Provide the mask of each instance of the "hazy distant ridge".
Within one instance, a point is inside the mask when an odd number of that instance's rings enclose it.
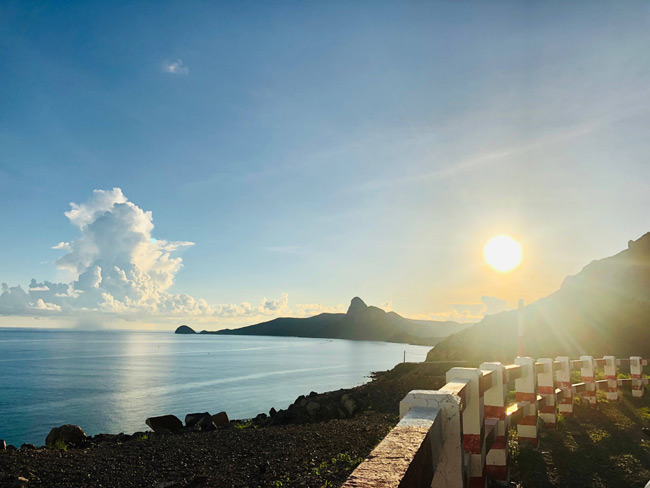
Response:
[[[567,355],[574,358],[584,354],[600,357],[604,355],[614,355],[621,358],[636,355],[646,357],[650,356],[650,232],[635,241],[629,241],[627,249],[614,256],[591,262],[578,275],[567,277],[558,291],[524,308],[525,331],[524,340],[527,355],[535,357],[554,357],[558,355]],[[480,322],[467,329],[444,340],[429,353],[428,360],[465,359],[511,361],[517,354],[517,311],[510,311],[486,317]]]
[[[388,312],[373,306],[367,306],[360,298],[356,297],[352,299],[347,313],[325,313],[307,318],[278,318],[258,324],[236,329],[227,329],[215,331],[201,331],[205,334],[284,336],[382,341],[428,345],[435,345],[448,335],[459,331],[472,324],[460,324],[452,321],[440,322],[407,319],[394,312]],[[175,333],[192,333],[189,331],[180,326]]]

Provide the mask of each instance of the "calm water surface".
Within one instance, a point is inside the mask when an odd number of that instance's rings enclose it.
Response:
[[[172,413],[183,419],[187,412],[226,410],[231,418],[250,418],[273,407],[286,408],[297,396],[313,391],[321,392],[358,385],[366,381],[370,372],[389,369],[401,362],[405,350],[407,361],[423,361],[430,347],[374,342],[296,338],[175,335],[169,332],[84,331],[0,329],[0,438],[18,446],[24,442],[42,445],[51,427],[69,423],[80,425],[88,434],[132,432],[148,429],[144,422],[147,417]]]

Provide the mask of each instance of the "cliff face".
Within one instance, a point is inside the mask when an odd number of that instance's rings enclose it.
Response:
[[[524,342],[526,354],[535,357],[554,357],[558,355],[577,357],[582,354],[597,356],[610,355],[625,357],[632,355],[650,356],[650,232],[638,239],[628,243],[628,248],[614,256],[592,262],[576,275],[566,278],[558,291],[524,308],[525,331]],[[517,311],[509,311],[487,317],[470,328],[449,337],[429,353],[427,360],[467,359],[474,360],[498,360],[510,362],[517,354]]]
[[[354,297],[346,314],[322,314],[307,318],[279,318],[266,322],[237,329],[228,329],[211,332],[204,331],[200,333],[211,334],[283,336],[347,339],[395,342],[428,345],[434,345],[447,336],[467,326],[468,325],[451,322],[418,321],[405,318],[393,312],[388,312],[373,306],[368,306],[358,297]]]

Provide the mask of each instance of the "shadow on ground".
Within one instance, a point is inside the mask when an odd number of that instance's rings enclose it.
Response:
[[[513,464],[512,479],[520,483],[523,488],[560,487],[600,487],[604,488],[643,487],[650,479],[650,438],[642,434],[641,427],[650,427],[650,391],[646,391],[645,397],[634,400],[628,392],[624,392],[622,400],[617,403],[608,403],[599,399],[598,411],[576,404],[573,417],[561,419],[556,431],[541,431],[541,441],[538,449],[521,446]]]

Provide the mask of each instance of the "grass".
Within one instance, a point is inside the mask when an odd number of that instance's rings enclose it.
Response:
[[[67,446],[63,439],[57,439],[54,443],[47,447],[49,447],[53,450],[58,450],[67,451]]]
[[[650,478],[650,439],[644,437],[641,431],[642,427],[650,426],[650,391],[646,390],[644,397],[640,399],[631,398],[630,392],[623,390],[622,399],[618,402],[599,401],[598,411],[579,404],[574,405],[574,417],[566,417],[559,421],[557,430],[540,430],[540,446],[536,449],[526,445],[518,446],[518,452],[511,451],[513,458],[512,479],[520,483],[523,488],[570,487],[643,487]]]
[[[247,429],[252,427],[255,428],[257,427],[253,424],[253,420],[251,419],[252,420],[240,421],[234,424],[234,428],[241,429]]]

